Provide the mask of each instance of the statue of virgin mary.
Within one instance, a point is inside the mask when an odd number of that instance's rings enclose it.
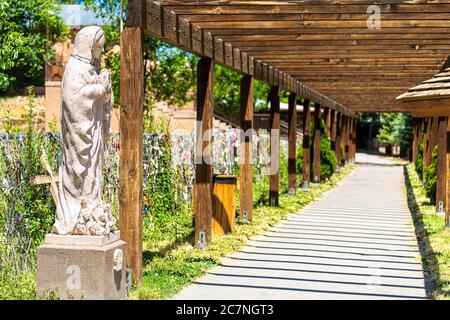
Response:
[[[100,63],[105,39],[103,31],[100,27],[90,26],[79,31],[75,39],[73,52],[66,66],[62,82],[61,128],[62,158],[59,174],[58,201],[55,223],[51,232],[62,235],[72,234],[89,235],[106,235],[116,230],[115,225],[116,221],[111,213],[111,206],[102,201],[103,184],[102,173],[107,150],[107,143],[110,132],[110,122],[113,99],[110,76],[108,70],[101,70]]]

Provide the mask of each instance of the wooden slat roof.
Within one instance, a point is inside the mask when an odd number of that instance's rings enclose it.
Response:
[[[356,112],[401,111],[396,100],[397,95],[440,72],[450,53],[450,0],[386,0],[382,1],[354,0],[245,1],[211,0],[181,1],[171,0],[159,1],[147,0],[147,32],[159,38],[197,54],[213,58],[217,62],[240,72],[253,75],[257,78],[297,93],[323,105],[351,115]],[[381,10],[381,29],[369,29],[367,25],[368,14],[366,9],[373,4],[378,5]]]
[[[423,81],[420,85],[410,88],[407,92],[397,97],[397,100],[401,102],[409,101],[424,100],[444,98],[450,97],[450,67],[442,72],[437,74],[432,78],[428,80]]]

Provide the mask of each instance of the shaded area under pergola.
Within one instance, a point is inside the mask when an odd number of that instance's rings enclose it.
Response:
[[[120,202],[120,219],[123,238],[128,246],[127,264],[132,268],[134,283],[141,284],[142,250],[142,121],[144,85],[143,38],[146,33],[201,57],[197,69],[197,120],[199,125],[197,132],[200,137],[211,128],[213,111],[213,94],[214,64],[218,63],[241,73],[241,130],[253,129],[253,79],[262,80],[270,85],[270,129],[277,131],[280,127],[279,91],[289,91],[289,188],[297,189],[297,175],[295,162],[296,148],[297,100],[302,98],[304,124],[311,121],[310,105],[321,112],[314,112],[314,132],[310,133],[308,125],[304,125],[302,183],[307,189],[309,182],[320,182],[320,136],[320,120],[325,119],[328,135],[339,162],[348,163],[354,159],[356,135],[356,112],[387,112],[402,111],[394,97],[444,69],[450,50],[450,2],[387,0],[380,4],[375,1],[359,0],[243,1],[213,0],[177,1],[129,0],[125,27],[122,33],[121,45]],[[195,240],[197,244],[203,237],[208,243],[211,238],[211,166],[202,159],[196,167]],[[241,142],[246,157],[241,167],[240,188],[241,211],[252,217],[252,167],[250,161],[251,139],[244,138]],[[279,173],[270,174],[270,204],[278,205]],[[197,152],[203,156],[209,156],[207,147],[210,141],[208,137],[199,143]],[[310,135],[314,134],[314,172],[310,172]],[[369,22],[380,8],[380,29],[373,28]],[[270,158],[272,163],[279,161],[279,150],[271,148]],[[374,12],[367,9],[373,4],[377,5]]]

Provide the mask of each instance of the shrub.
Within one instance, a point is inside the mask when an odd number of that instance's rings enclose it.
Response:
[[[35,176],[45,174],[40,159],[43,149],[47,153],[51,167],[56,167],[56,161],[58,150],[58,144],[51,139],[47,138],[43,132],[35,131],[33,117],[35,109],[34,97],[31,90],[30,91],[27,108],[28,112],[27,118],[28,124],[25,134],[21,134],[8,122],[5,126],[6,132],[0,144],[0,180],[2,184],[0,191],[0,221],[2,248],[2,267],[8,266],[16,272],[20,272],[24,270],[32,270],[35,259],[36,250],[50,229],[54,221],[55,204],[48,189],[48,185],[32,185],[30,180]]]
[[[321,120],[321,129],[320,150],[321,162],[320,169],[321,181],[325,181],[331,177],[335,171],[337,166],[337,159],[335,154],[331,147],[331,143],[327,137],[326,132],[326,126],[324,120]],[[300,174],[302,172],[303,162],[303,147],[302,145],[298,148],[297,157],[297,169]],[[314,134],[310,134],[310,142],[311,150],[310,154],[311,172],[313,172],[314,166],[313,160],[314,154]],[[310,132],[314,132],[314,126],[312,123]]]
[[[424,145],[423,142],[421,142],[418,147],[418,153],[417,157],[416,168],[415,166],[416,171],[421,178],[423,174],[423,149]]]
[[[425,187],[427,194],[431,201],[431,203],[435,204],[436,199],[437,177],[437,172],[438,152],[438,148],[439,147],[435,146],[432,152],[432,160],[430,165],[426,167],[425,172]]]

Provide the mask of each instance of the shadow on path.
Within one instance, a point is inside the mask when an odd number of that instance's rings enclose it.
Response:
[[[424,226],[423,217],[416,199],[406,166],[404,166],[404,171],[405,183],[407,191],[407,198],[408,206],[412,216],[415,227],[415,231],[422,259],[422,263],[424,274],[426,292],[428,297],[431,297],[433,292],[435,289],[435,285],[433,284],[431,270],[435,270],[434,274],[439,284],[440,278],[438,264],[428,236]]]

